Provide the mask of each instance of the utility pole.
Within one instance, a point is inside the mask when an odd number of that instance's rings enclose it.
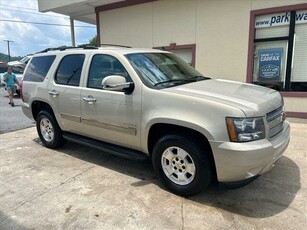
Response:
[[[10,62],[10,42],[14,42],[10,40],[2,40],[7,42],[8,52],[8,56]]]

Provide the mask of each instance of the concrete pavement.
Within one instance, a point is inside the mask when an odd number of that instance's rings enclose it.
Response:
[[[15,107],[11,107],[8,103],[9,101],[8,94],[4,87],[0,87],[0,134],[7,133],[5,132],[9,132],[35,126],[34,125],[34,123],[27,117],[23,114],[21,107],[22,102],[21,98],[16,95],[15,94],[14,99]]]
[[[35,128],[30,128],[0,135],[0,230],[17,229],[192,229],[305,229],[307,222],[307,123],[299,120],[291,123],[291,139],[289,147],[282,158],[278,161],[273,169],[244,188],[232,190],[225,190],[219,189],[214,186],[194,197],[184,198],[175,195],[163,189],[156,177],[150,162],[136,162],[127,160],[72,143],[68,143],[62,148],[55,150],[44,148],[38,138]]]

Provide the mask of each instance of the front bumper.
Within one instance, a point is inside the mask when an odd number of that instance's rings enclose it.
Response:
[[[220,142],[210,141],[210,143],[214,157],[217,174],[217,178],[219,182],[232,182],[246,180],[246,179],[260,175],[268,171],[273,167],[275,162],[280,158],[288,146],[290,138],[290,125],[286,120],[284,123],[283,131],[271,140],[265,139],[257,141],[243,143],[227,142]]]

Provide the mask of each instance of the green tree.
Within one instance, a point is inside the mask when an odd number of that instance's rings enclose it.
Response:
[[[0,62],[4,62],[5,63],[9,61],[8,55],[3,53],[0,53]],[[11,56],[10,59],[10,61],[14,61],[19,60],[23,58],[22,56]]]
[[[95,36],[91,39],[89,41],[89,45],[96,46],[97,46],[97,35]]]

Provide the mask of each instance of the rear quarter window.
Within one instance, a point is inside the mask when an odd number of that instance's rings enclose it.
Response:
[[[24,75],[24,76],[23,80],[26,81],[43,82],[51,66],[54,61],[56,56],[54,55],[49,55],[51,56],[47,56],[33,57],[29,64],[28,65],[28,67]]]

